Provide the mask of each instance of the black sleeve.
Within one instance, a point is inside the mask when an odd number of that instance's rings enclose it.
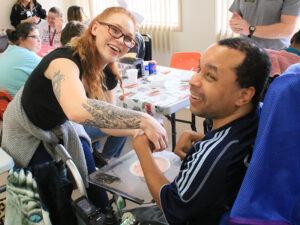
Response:
[[[20,25],[21,20],[22,20],[27,18],[22,18],[21,14],[22,8],[17,4],[15,4],[12,8],[10,16],[11,23],[15,28],[19,23]]]
[[[117,86],[118,82],[118,80],[117,80],[115,75],[112,72],[109,67],[107,67],[104,69],[105,79],[106,85],[108,89],[108,90],[112,90],[113,89]]]
[[[46,10],[42,8],[41,4],[37,3],[36,4],[36,16],[40,17],[41,19],[45,19],[47,15],[46,14]]]

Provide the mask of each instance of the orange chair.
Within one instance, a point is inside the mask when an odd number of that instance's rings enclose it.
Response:
[[[193,71],[197,71],[198,69],[201,55],[200,52],[177,52],[172,55],[172,56],[170,64],[170,67],[180,69]],[[173,113],[172,115],[167,118],[171,121],[172,131],[172,142],[173,146],[175,146],[176,138],[176,126],[175,121],[186,123],[190,124],[192,130],[196,131],[196,118],[194,114],[191,114],[191,121],[176,119],[175,113]]]
[[[12,97],[6,90],[0,89],[0,121],[4,120],[3,119],[3,115],[6,108],[9,103],[12,99]]]
[[[186,70],[198,71],[197,70],[198,68],[201,55],[200,52],[177,52],[173,54],[171,60],[170,67],[175,68]]]

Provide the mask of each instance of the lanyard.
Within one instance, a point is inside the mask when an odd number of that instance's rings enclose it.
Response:
[[[53,46],[53,43],[56,32],[56,28],[54,31],[52,36],[51,38],[50,26],[48,26],[49,36],[49,42],[50,46]]]

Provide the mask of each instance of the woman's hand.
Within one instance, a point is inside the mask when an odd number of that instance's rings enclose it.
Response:
[[[154,118],[149,115],[144,113],[142,117],[141,124],[141,128],[144,132],[145,134],[152,143],[154,145],[154,149],[155,151],[159,151],[163,150],[167,148],[168,144],[167,132],[166,131],[159,122],[157,122]]]

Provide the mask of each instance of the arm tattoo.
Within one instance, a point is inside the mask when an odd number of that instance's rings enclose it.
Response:
[[[83,103],[83,108],[91,114],[92,118],[85,121],[84,124],[86,125],[95,126],[99,128],[125,129],[135,129],[140,128],[140,123],[142,118],[142,114],[138,112],[131,110],[123,109],[119,107],[110,104],[102,101],[92,99],[88,99],[87,103]]]
[[[54,92],[55,95],[58,101],[60,100],[61,92],[61,83],[64,79],[64,76],[59,70],[55,72],[52,79],[52,84]]]

